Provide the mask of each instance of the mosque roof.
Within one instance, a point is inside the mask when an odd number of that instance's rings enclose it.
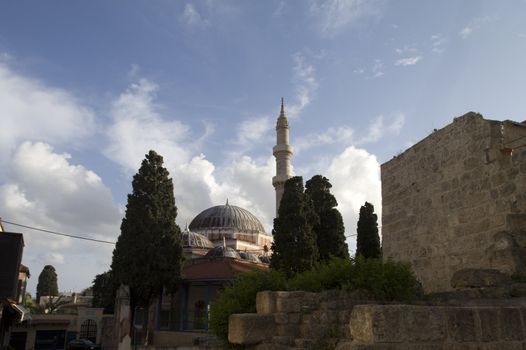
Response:
[[[265,233],[264,228],[258,218],[247,210],[237,206],[229,205],[227,200],[225,205],[214,206],[203,211],[195,217],[189,225],[189,230],[198,232],[209,229],[228,228],[232,228],[239,232],[254,233]]]
[[[210,249],[214,247],[214,244],[205,236],[201,234],[190,231],[187,226],[182,233],[182,242],[184,248],[201,248]]]

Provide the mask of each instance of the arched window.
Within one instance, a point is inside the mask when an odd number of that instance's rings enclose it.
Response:
[[[81,324],[80,331],[80,339],[87,339],[93,342],[94,343],[96,343],[97,331],[97,322],[91,319],[87,319]]]

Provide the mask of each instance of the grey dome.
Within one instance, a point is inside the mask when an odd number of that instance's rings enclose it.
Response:
[[[236,251],[232,248],[228,247],[218,246],[208,251],[205,257],[224,257],[235,258],[240,259],[241,258],[237,251]]]
[[[198,232],[209,229],[226,228],[232,228],[239,232],[252,233],[265,233],[264,228],[260,221],[250,212],[242,208],[233,205],[229,205],[227,200],[226,205],[220,205],[209,208],[203,211],[193,219],[189,226],[190,230]]]
[[[182,233],[182,242],[184,248],[203,248],[210,249],[214,247],[213,243],[204,235],[198,233],[192,232],[186,228]]]

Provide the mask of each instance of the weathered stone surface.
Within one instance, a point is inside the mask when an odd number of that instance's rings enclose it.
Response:
[[[408,307],[404,308],[402,318],[405,324],[405,329],[407,336],[406,341],[413,342],[437,342],[445,340],[447,334],[445,313],[443,308],[421,307],[415,306],[417,307]]]
[[[352,310],[350,325],[352,338],[360,343],[369,344],[375,342],[402,342],[404,334],[402,330],[402,311],[403,307],[398,305],[358,305]]]
[[[229,319],[228,336],[229,342],[236,344],[256,344],[272,338],[277,332],[273,317],[272,315],[246,314],[232,314]]]
[[[471,268],[460,270],[454,273],[450,283],[453,288],[467,288],[490,287],[507,285],[511,283],[511,278],[507,275],[495,269],[476,269]]]
[[[451,279],[456,271],[467,269],[495,269],[510,275],[526,270],[526,244],[516,232],[524,230],[526,219],[526,159],[524,148],[526,144],[526,124],[485,120],[477,113],[467,113],[442,129],[436,131],[401,154],[382,165],[382,218],[383,258],[411,263],[426,292],[440,292],[452,290]],[[487,286],[502,282],[498,279],[491,282],[484,278],[480,282],[467,284]],[[507,241],[496,234],[506,232]],[[460,287],[466,284],[454,282]],[[512,140],[510,134],[517,138]]]
[[[263,291],[256,294],[256,310],[258,314],[270,314],[276,312],[276,293],[271,291]]]
[[[509,340],[507,341],[515,340],[519,341],[525,339],[525,327],[522,323],[520,309],[516,308],[502,308],[500,311],[500,321],[502,332],[501,336],[501,340]]]
[[[500,321],[499,308],[478,308],[478,315],[480,322],[480,332],[481,330],[480,339],[481,341],[486,342],[498,341],[500,338],[500,334],[501,330]]]
[[[450,341],[459,342],[472,342],[476,341],[476,334],[474,313],[473,309],[469,308],[446,308],[447,317],[447,321],[448,335]]]

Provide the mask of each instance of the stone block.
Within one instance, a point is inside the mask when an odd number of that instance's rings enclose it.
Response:
[[[288,319],[288,314],[284,313],[277,313],[273,314],[274,318],[274,322],[277,324],[286,324],[289,322]]]
[[[481,343],[478,349],[483,350],[524,350],[522,342],[493,342],[489,343]]]
[[[445,313],[443,308],[419,306],[407,307],[404,311],[403,319],[405,324],[406,336],[407,336],[406,341],[411,342],[426,342],[443,341],[447,336]]]
[[[456,271],[451,279],[451,286],[454,288],[476,288],[483,287],[500,286],[504,285],[509,284],[511,280],[509,276],[497,270],[491,269],[478,269],[469,268]]]
[[[501,338],[501,340],[514,341],[520,341],[525,339],[524,326],[522,325],[520,309],[518,308],[502,308],[500,311]]]
[[[228,338],[230,343],[246,345],[251,344],[257,344],[270,339],[276,334],[276,326],[272,315],[246,314],[234,314],[229,317]]]
[[[291,336],[275,336],[273,337],[272,338],[272,343],[282,345],[288,346],[292,346],[294,343],[294,338]]]
[[[474,313],[473,309],[469,308],[446,308],[447,320],[448,336],[451,342],[469,342],[476,341],[476,333],[475,324]]]
[[[384,343],[391,342],[393,343],[400,342],[404,339],[404,334],[402,324],[402,314],[401,310],[405,307],[398,305],[356,305],[352,311],[350,323],[351,336],[358,342],[366,344],[370,344],[374,342]]]
[[[256,310],[258,314],[270,314],[276,312],[276,292],[268,291],[263,291],[256,294]]]
[[[301,310],[301,299],[297,297],[282,297],[278,296],[276,299],[276,312],[295,312],[299,313]]]
[[[489,342],[498,341],[500,338],[500,331],[501,327],[500,325],[499,308],[481,308],[477,310],[480,322],[480,340],[483,342]]]

